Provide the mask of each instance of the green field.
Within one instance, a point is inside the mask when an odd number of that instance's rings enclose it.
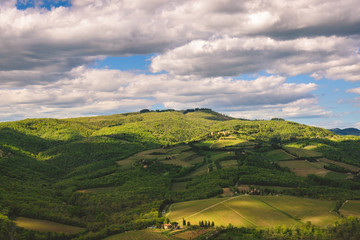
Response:
[[[253,143],[250,144],[250,142],[246,140],[234,138],[222,138],[214,143],[209,147],[214,149],[218,148],[222,148],[230,146],[242,146],[253,145]]]
[[[316,174],[314,175],[324,176],[329,173],[332,172],[323,168],[325,164],[321,162],[310,162],[306,160],[293,160],[291,161],[281,161],[277,163],[282,167],[287,167],[298,176],[306,176],[310,174]]]
[[[143,160],[148,160],[159,161],[166,164],[171,164],[185,167],[189,167],[197,163],[202,162],[202,157],[198,156],[194,151],[190,151],[191,147],[187,145],[180,145],[169,148],[161,148],[148,150],[137,153],[133,155],[128,158],[118,161],[117,160],[117,164],[121,166],[125,169],[131,168],[136,161]]]
[[[310,157],[321,157],[322,155],[321,153],[310,150],[299,148],[292,147],[286,146],[282,147],[291,154],[296,156],[299,157],[303,158]]]
[[[184,191],[186,188],[186,186],[188,182],[174,182],[173,184],[172,182],[171,189],[173,191]]]
[[[335,180],[344,180],[348,178],[349,176],[351,177],[352,175],[349,175],[345,173],[331,172],[330,172],[326,174],[325,177]]]
[[[289,154],[283,151],[283,150],[278,149],[276,150],[275,150],[267,152],[264,154],[266,158],[268,158],[270,161],[277,162],[277,161],[290,160],[294,158]]]
[[[327,201],[286,196],[257,196],[241,195],[241,196],[222,198],[216,198],[177,203],[173,204],[170,209],[168,216],[171,221],[179,221],[184,218],[193,224],[197,225],[199,221],[204,220],[214,221],[217,226],[221,225],[226,226],[230,223],[235,226],[256,227],[269,227],[279,225],[284,225],[288,226],[301,224],[310,221],[315,224],[323,226],[327,225],[340,218],[330,210],[335,206],[335,201]]]
[[[340,213],[347,217],[348,216],[354,216],[360,218],[360,200],[347,200],[340,209]]]
[[[337,165],[346,169],[348,169],[355,172],[359,171],[360,169],[359,167],[344,163],[336,161],[330,160],[326,158],[322,158],[318,159],[318,160],[325,163],[329,163]]]
[[[237,160],[228,160],[226,161],[221,161],[220,163],[222,167],[223,168],[234,167],[238,167],[238,163]]]
[[[170,235],[155,231],[149,230],[141,230],[137,231],[127,231],[129,232],[122,233],[105,238],[104,240],[142,240],[147,239],[152,240],[150,239],[163,240],[173,240],[180,239]]]
[[[235,153],[232,151],[207,151],[209,152],[205,152],[210,156],[210,159],[214,161],[219,160],[221,160],[225,158],[231,157],[235,157]]]
[[[21,217],[19,217],[15,219],[15,224],[20,227],[31,230],[34,230],[42,232],[51,232],[64,233],[71,234],[78,233],[84,230],[83,228],[72,226],[62,224],[46,220],[33,219],[29,218]]]
[[[114,189],[117,187],[104,187],[100,188],[96,188],[86,189],[77,190],[76,192],[85,193],[104,193],[114,191]]]

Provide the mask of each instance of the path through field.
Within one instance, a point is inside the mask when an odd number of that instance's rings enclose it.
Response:
[[[237,197],[233,197],[220,202],[212,205],[203,209],[200,211],[196,212],[193,214],[189,216],[183,217],[186,219],[193,217],[203,212],[208,210],[221,204],[228,201],[229,201],[234,199],[240,196],[235,196]],[[183,220],[181,219],[176,220],[179,222]],[[170,209],[171,211],[171,206]]]

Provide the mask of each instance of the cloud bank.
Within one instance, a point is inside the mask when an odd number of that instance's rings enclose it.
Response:
[[[8,120],[26,117],[49,116],[62,117],[80,115],[133,111],[159,104],[172,108],[209,107],[241,117],[256,118],[268,118],[275,114],[280,117],[319,117],[329,116],[330,112],[320,107],[318,99],[313,93],[318,87],[315,83],[288,83],[285,77],[308,73],[314,80],[323,78],[335,80],[340,79],[355,82],[360,80],[360,15],[357,0],[332,1],[314,0],[293,1],[279,0],[272,1],[250,0],[241,1],[233,0],[210,1],[202,0],[71,0],[71,7],[60,7],[49,10],[41,8],[16,9],[14,0],[4,0],[0,4],[0,120]],[[110,56],[128,56],[140,54],[155,54],[150,65],[150,71],[157,74],[137,74],[115,70],[93,69],[89,66],[97,60]],[[256,74],[252,80],[243,80],[242,74]]]

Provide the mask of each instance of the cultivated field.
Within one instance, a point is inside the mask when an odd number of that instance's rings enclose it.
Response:
[[[187,182],[174,182],[173,184],[172,182],[171,191],[182,191],[186,190],[186,186]]]
[[[71,234],[78,233],[84,230],[83,228],[67,225],[62,224],[46,220],[33,219],[29,218],[21,217],[19,217],[15,219],[15,224],[19,227],[26,228],[24,229],[34,230],[42,232],[49,232],[66,233]]]
[[[326,158],[322,158],[318,159],[318,160],[325,163],[331,163],[337,165],[346,169],[348,169],[355,172],[360,170],[360,168],[352,165],[336,161],[330,160]]]
[[[223,188],[223,192],[222,196],[226,197],[231,196],[235,195],[234,194],[230,189],[231,188]]]
[[[98,188],[84,189],[78,190],[75,192],[86,193],[104,193],[114,191],[116,187],[103,187],[102,188]]]
[[[166,240],[173,240],[180,239],[167,234],[165,234],[157,231],[149,230],[140,230],[138,231],[130,231],[123,233],[122,233],[105,238],[104,240],[142,240],[146,239]]]
[[[302,158],[311,157],[321,157],[322,155],[321,153],[310,150],[299,148],[297,148],[285,146],[286,147],[282,147],[291,154],[296,156],[299,157],[304,157]]]
[[[214,143],[209,147],[214,149],[218,148],[222,148],[230,146],[245,146],[252,145],[254,144],[249,142],[249,141],[241,139],[230,137],[232,138],[222,138]]]
[[[278,150],[275,150],[267,152],[264,154],[266,158],[270,159],[269,160],[274,162],[286,160],[290,160],[294,158],[294,157],[284,151],[280,149],[276,149]]]
[[[300,176],[306,176],[310,174],[316,174],[314,175],[324,176],[330,172],[332,172],[323,168],[325,164],[321,162],[310,162],[306,160],[292,160],[290,161],[279,161],[278,164],[282,167],[287,167],[297,175]]]
[[[130,157],[116,162],[125,169],[131,168],[136,161],[143,160],[148,160],[159,161],[166,164],[171,164],[185,167],[189,167],[197,163],[202,162],[203,157],[197,155],[195,152],[191,151],[191,147],[184,145],[177,146],[165,149],[163,148],[148,150],[141,152],[137,153]]]
[[[227,160],[225,161],[221,161],[220,163],[222,167],[223,168],[234,167],[238,167],[238,163],[237,160]]]
[[[172,205],[168,216],[171,221],[180,221],[184,218],[185,220],[190,221],[192,225],[197,225],[200,220],[214,221],[217,226],[221,225],[226,226],[230,223],[235,226],[256,227],[269,227],[279,225],[284,225],[288,226],[301,224],[310,221],[315,224],[325,226],[331,223],[335,220],[340,218],[336,214],[330,211],[336,203],[333,201],[326,201],[286,196],[257,196],[241,195],[236,197],[216,198],[178,203]]]
[[[343,205],[340,210],[340,213],[347,217],[348,216],[354,216],[360,218],[360,200],[347,200]]]
[[[175,236],[180,239],[191,240],[209,231],[209,229],[197,229],[193,230],[187,230],[178,232],[173,234],[173,236]]]

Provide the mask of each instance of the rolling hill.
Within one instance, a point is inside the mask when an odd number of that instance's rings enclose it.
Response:
[[[353,136],[339,136],[328,130],[277,119],[269,120],[249,120],[232,118],[208,109],[189,109],[181,111],[170,110],[138,112],[105,116],[64,119],[27,119],[20,121],[0,123],[0,239],[100,239],[127,231],[143,229],[150,226],[161,226],[168,219],[161,213],[167,211],[172,204],[192,203],[190,201],[215,201],[213,197],[221,202],[224,192],[242,200],[243,194],[268,196],[276,194],[284,195],[283,199],[297,198],[309,203],[308,198],[325,200],[334,204],[332,217],[346,200],[354,201],[360,197],[360,180],[358,176],[360,168],[360,138]],[[243,225],[247,227],[263,226],[270,227],[292,221],[297,222],[296,217],[287,210],[281,210],[293,216],[292,220],[281,219],[261,225],[255,215],[264,210],[259,209],[245,215],[255,224]],[[239,220],[234,217],[222,220],[222,225],[231,223],[236,227]],[[356,204],[348,204],[346,213],[356,213]],[[276,201],[270,205],[277,209],[287,207]],[[324,216],[322,222],[330,223],[337,218]],[[45,223],[45,228],[25,227],[38,225],[39,221]],[[172,217],[171,213],[167,216],[174,222],[185,216]],[[175,239],[189,234],[168,236]],[[233,203],[235,211],[245,216]],[[26,220],[26,225],[20,225],[21,220]]]

